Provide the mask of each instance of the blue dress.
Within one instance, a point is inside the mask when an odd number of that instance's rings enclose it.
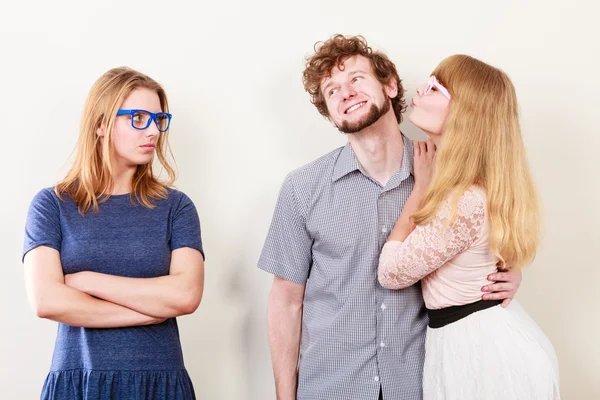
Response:
[[[91,271],[119,276],[143,278],[163,276],[169,274],[171,252],[177,248],[190,247],[203,253],[199,219],[194,205],[187,195],[169,188],[168,199],[153,201],[155,208],[147,208],[139,204],[132,204],[129,194],[113,196],[100,204],[98,213],[88,212],[82,217],[75,204],[67,195],[60,201],[51,188],[39,192],[31,203],[27,219],[23,255],[39,246],[47,246],[59,250],[64,274],[86,271]],[[51,369],[44,384],[41,399],[80,400],[152,400],[182,400],[195,399],[193,386],[184,364],[176,318],[171,318],[160,324],[146,326],[102,329],[83,328],[59,323]]]

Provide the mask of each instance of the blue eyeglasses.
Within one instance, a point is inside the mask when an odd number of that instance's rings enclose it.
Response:
[[[143,130],[148,128],[153,120],[160,132],[166,132],[169,128],[172,115],[164,112],[154,113],[144,110],[137,109],[125,110],[117,110],[117,116],[124,115],[131,115],[131,123],[132,127],[139,130]]]

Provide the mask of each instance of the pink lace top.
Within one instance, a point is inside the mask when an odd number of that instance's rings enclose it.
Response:
[[[452,223],[448,225],[452,210],[451,199],[446,199],[433,219],[425,225],[419,226],[408,236],[404,242],[390,241],[385,244],[380,256],[378,273],[380,284],[389,289],[400,289],[410,286],[422,279],[422,290],[425,303],[428,309],[437,309],[455,305],[467,304],[480,300],[483,294],[480,288],[489,283],[487,275],[497,271],[497,258],[489,247],[489,222],[487,217],[486,194],[483,189],[475,186],[465,192],[459,199],[456,216]]]

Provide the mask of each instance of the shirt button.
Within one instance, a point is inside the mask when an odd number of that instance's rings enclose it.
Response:
[[[379,380],[380,380],[378,376],[375,376],[374,379],[375,382],[379,382]]]
[[[384,310],[388,307],[383,303],[381,305],[381,309]]]
[[[387,233],[387,226],[385,225],[383,225],[381,229],[382,234],[383,233]]]
[[[380,345],[380,347],[383,347],[381,348],[385,347],[385,343],[381,342]]]

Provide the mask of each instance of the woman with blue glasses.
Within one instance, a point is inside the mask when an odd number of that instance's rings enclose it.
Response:
[[[153,79],[129,68],[115,68],[101,76],[91,89],[84,109],[75,161],[66,177],[54,187],[41,190],[32,201],[27,218],[23,256],[28,297],[38,317],[54,320],[59,323],[52,365],[42,391],[41,399],[195,399],[194,389],[184,365],[176,317],[194,312],[201,301],[204,279],[204,261],[199,219],[193,203],[185,194],[171,188],[176,174],[167,159],[170,118],[165,90]],[[167,181],[159,180],[154,171],[154,162],[160,165],[168,177]]]

